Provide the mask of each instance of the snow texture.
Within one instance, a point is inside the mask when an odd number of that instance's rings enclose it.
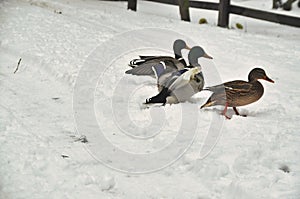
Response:
[[[244,30],[216,28],[217,12],[191,9],[192,23],[179,21],[178,7],[138,1],[138,12],[127,11],[127,2],[113,2],[86,0],[1,0],[0,5],[0,94],[0,199],[42,198],[179,198],[197,199],[220,198],[232,199],[275,198],[297,199],[300,195],[300,138],[299,134],[300,92],[298,81],[300,73],[300,29],[238,16],[232,16],[230,27],[235,27],[235,23],[242,23]],[[172,106],[143,108],[141,104],[147,98],[157,94],[155,80],[150,77],[137,77],[125,74],[129,61],[141,54],[172,54],[171,45],[177,35],[184,35],[189,45],[200,45],[215,59],[211,60],[199,59],[208,86],[235,79],[247,79],[248,72],[255,67],[262,67],[276,83],[262,82],[265,89],[264,96],[257,102],[239,109],[246,117],[233,116],[232,120],[226,120],[220,114],[223,107],[216,107],[198,110],[207,99],[209,92],[202,92],[194,96],[191,101]],[[94,114],[106,139],[117,148],[137,154],[152,154],[171,144],[178,147],[169,151],[172,157],[164,156],[157,161],[143,162],[139,165],[134,165],[135,161],[122,156],[108,157],[116,161],[104,163],[132,170],[137,168],[146,169],[153,168],[166,159],[181,155],[174,163],[155,172],[144,174],[121,172],[106,166],[95,158],[95,154],[112,154],[109,150],[101,145],[96,132],[80,132],[73,105],[77,79],[89,61],[99,64],[99,70],[89,71],[88,76],[103,71],[97,80],[85,75],[87,81],[94,81],[98,84],[94,91]],[[205,158],[200,158],[200,151],[210,128],[217,128],[211,120],[217,121],[222,131],[214,137],[216,145]],[[254,1],[232,1],[237,4],[253,7],[258,4],[263,9],[271,11],[271,1]],[[123,49],[135,49],[134,40],[152,48],[142,48],[117,55],[114,60],[108,59]],[[193,144],[185,151],[180,146],[192,137]],[[119,37],[131,30],[135,36],[130,39]],[[200,17],[208,18],[208,25],[198,25]],[[147,34],[134,34],[136,29],[144,30],[152,27]],[[183,126],[182,121],[192,122],[179,133],[179,129]],[[294,5],[292,15],[299,15],[299,9]],[[13,74],[21,57],[19,69]],[[92,122],[83,119],[87,127]],[[131,133],[131,137],[124,134],[124,130]],[[173,31],[174,35],[167,36],[168,31]],[[104,69],[100,63],[109,63]],[[150,139],[135,139],[146,136]],[[152,39],[162,43],[151,43]],[[104,50],[98,46],[108,46]],[[183,51],[185,59],[188,52]],[[86,92],[83,86],[82,94]]]

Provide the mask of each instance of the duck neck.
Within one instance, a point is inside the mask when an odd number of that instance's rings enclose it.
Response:
[[[258,99],[262,96],[264,92],[264,88],[263,86],[259,81],[255,80],[251,82],[253,86],[253,89],[256,91],[255,94],[256,95],[258,96]]]
[[[248,77],[248,82],[256,82],[257,80],[257,78],[253,77],[250,73]]]
[[[175,56],[175,59],[179,59],[182,58],[182,55],[180,51],[178,55],[178,51],[177,53],[175,52],[174,52]]]
[[[175,59],[183,58],[182,57],[182,52],[181,51],[183,48],[177,44],[175,46],[174,44],[173,50],[175,55]]]
[[[188,66],[187,65],[184,59],[185,58],[180,57],[182,58],[178,58],[178,61],[185,66],[184,67]]]
[[[193,63],[189,62],[189,66],[187,67],[192,68],[196,67],[200,68],[200,71],[202,69],[200,64],[198,63]]]
[[[251,83],[253,83],[260,82],[256,80],[258,79],[252,79],[250,80],[249,78],[248,82]]]

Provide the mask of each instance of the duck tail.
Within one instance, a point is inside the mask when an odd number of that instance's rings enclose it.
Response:
[[[160,92],[160,93],[155,96],[148,99],[146,99],[146,103],[144,104],[157,103],[161,103],[166,104],[167,100],[167,97],[170,96],[170,90],[169,92],[168,88],[164,87],[163,88]]]
[[[208,87],[202,89],[205,91],[210,91],[210,88]]]
[[[128,65],[133,68],[134,68],[140,65],[145,62],[145,59],[134,59],[130,61]]]
[[[207,107],[209,107],[215,105],[216,101],[211,101],[211,98],[209,98],[207,102],[199,108],[201,109]]]

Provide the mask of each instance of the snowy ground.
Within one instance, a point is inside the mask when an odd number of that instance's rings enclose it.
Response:
[[[60,1],[40,0],[0,0],[0,38],[0,89],[1,93],[0,108],[0,199],[27,198],[193,198],[197,199],[212,198],[277,198],[298,199],[300,194],[300,156],[299,151],[300,89],[298,84],[300,53],[300,29],[236,16],[231,17],[232,27],[236,23],[248,24],[244,30],[224,29],[215,26],[217,12],[191,9],[193,23],[189,23],[178,21],[178,8],[142,1],[138,1],[138,12],[126,11],[126,2],[107,2],[87,0]],[[260,101],[240,109],[242,113],[248,113],[248,118],[234,116],[230,122],[217,114],[223,107],[199,111],[199,107],[206,99],[208,93],[200,93],[194,99],[194,103],[187,103],[159,108],[141,109],[140,104],[144,99],[156,93],[154,79],[143,77],[124,76],[124,72],[130,59],[140,53],[170,53],[165,46],[171,44],[177,33],[185,36],[193,41],[192,45],[201,45],[215,60],[200,60],[208,86],[214,83],[215,68],[223,81],[238,79],[246,79],[249,71],[255,66],[263,67],[276,84],[264,82],[265,94]],[[79,124],[74,122],[73,97],[77,77],[84,68],[89,66],[89,61],[99,63],[99,71],[103,71],[95,89],[95,115],[103,133],[112,143],[126,151],[146,153],[156,151],[172,142],[177,135],[182,117],[188,121],[197,121],[196,138],[192,146],[180,159],[170,166],[155,172],[141,175],[119,172],[105,166],[91,156],[105,151],[94,132],[77,132]],[[112,60],[107,60],[117,52],[137,45],[120,33],[148,27],[162,28],[167,32],[171,30],[177,32],[167,37],[163,31],[154,34],[134,35],[133,41],[145,41],[148,45],[153,40],[161,40],[161,47],[130,51]],[[222,133],[215,147],[207,157],[201,159],[199,153],[211,123],[215,117],[222,126]],[[147,140],[130,139],[121,132],[124,128],[137,136],[148,136],[157,131],[161,134]],[[121,157],[115,167],[126,165],[130,160]],[[206,17],[209,22],[208,26],[197,24],[200,17]],[[88,144],[77,141],[80,135],[87,135]],[[96,47],[104,46],[118,49],[114,52]],[[148,164],[132,165],[131,171],[144,165],[147,169]],[[14,74],[19,58],[22,58],[19,70]],[[151,116],[159,117],[149,127]],[[129,96],[129,100],[124,100],[121,90]],[[287,166],[291,172],[284,172],[280,168]],[[160,162],[149,162],[149,168],[154,165]],[[101,67],[105,62],[109,62],[109,66]],[[133,130],[136,126],[141,127],[140,131]],[[127,123],[128,119],[125,112],[133,123]],[[249,5],[251,1],[239,2]],[[108,106],[112,100],[114,107]]]

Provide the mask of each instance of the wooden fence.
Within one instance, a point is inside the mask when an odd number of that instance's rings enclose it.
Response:
[[[219,3],[208,2],[200,1],[191,1],[186,5],[181,2],[187,0],[146,0],[148,1],[167,4],[174,5],[179,5],[180,9],[181,19],[189,22],[189,11],[188,7],[204,9],[213,10],[219,11],[218,20],[218,26],[223,27],[228,27],[229,23],[229,14],[235,14],[239,15],[253,18],[277,23],[296,27],[300,27],[300,18],[298,17],[290,16],[259,10],[234,5],[230,5],[230,0],[220,0]],[[128,9],[136,11],[137,7],[137,0],[128,0]],[[185,9],[184,6],[189,6]],[[184,17],[188,15],[188,18]]]

